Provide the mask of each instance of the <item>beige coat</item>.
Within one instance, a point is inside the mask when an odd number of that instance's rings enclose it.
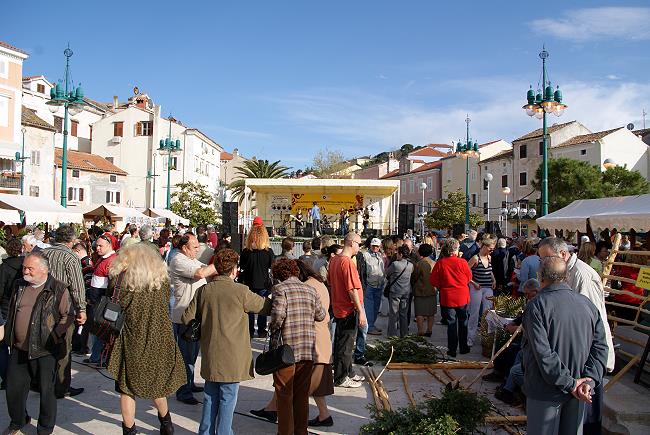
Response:
[[[431,285],[429,279],[435,262],[429,256],[418,261],[410,278],[414,296],[419,297],[435,296],[437,293],[436,289]]]
[[[201,375],[206,381],[219,382],[240,382],[253,378],[253,364],[248,321],[248,313],[261,313],[270,314],[271,300],[260,296],[250,291],[246,285],[236,283],[228,276],[217,276],[214,280],[198,290],[182,316],[182,321],[185,325],[195,318],[197,308],[200,313],[201,323],[201,334],[200,345],[202,357],[201,366]]]
[[[321,321],[315,322],[315,356],[314,363],[328,364],[331,362],[332,350],[332,343],[329,326],[330,317],[328,312],[330,305],[330,299],[328,291],[325,285],[319,281],[313,278],[309,278],[305,283],[314,288],[320,298],[321,303],[326,314],[324,319]]]

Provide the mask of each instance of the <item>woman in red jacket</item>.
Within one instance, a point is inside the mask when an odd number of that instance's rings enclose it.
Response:
[[[469,284],[472,279],[472,274],[467,262],[458,256],[460,244],[457,239],[445,239],[442,246],[439,260],[435,265],[430,276],[430,283],[439,290],[441,310],[442,315],[448,325],[448,355],[456,358],[456,351],[459,346],[461,354],[469,353],[470,349],[467,343],[468,329],[468,306],[470,299]]]

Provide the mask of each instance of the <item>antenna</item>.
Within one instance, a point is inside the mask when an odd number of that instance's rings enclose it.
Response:
[[[646,129],[646,115],[648,114],[645,109],[642,109],[643,125],[643,129]]]

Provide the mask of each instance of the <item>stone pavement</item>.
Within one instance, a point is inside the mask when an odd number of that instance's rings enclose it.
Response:
[[[119,395],[113,391],[114,383],[107,375],[105,370],[99,370],[81,365],[81,357],[75,357],[73,368],[73,387],[84,387],[87,391],[76,397],[59,400],[56,434],[121,434],[121,418],[119,408]],[[335,425],[327,430],[309,429],[312,434],[357,434],[360,427],[368,421],[367,404],[374,402],[368,384],[356,389],[335,388],[335,395],[327,398]],[[272,376],[257,376],[253,380],[241,383],[233,426],[235,433],[260,435],[276,433],[276,425],[250,415],[248,410],[262,408],[272,395]],[[177,434],[197,433],[201,412],[201,405],[189,406],[170,398],[169,404]],[[442,386],[425,371],[407,371],[408,382],[417,401],[428,395],[438,395]],[[409,405],[404,389],[401,371],[386,371],[382,378],[390,396],[391,403],[394,408]],[[138,399],[136,421],[139,433],[158,434],[158,423],[155,409],[150,402]],[[509,407],[495,400],[493,394],[497,384],[480,381],[473,387],[484,394],[506,415],[523,414],[523,409]],[[631,388],[627,379],[615,393],[618,399],[621,393],[626,395],[626,400],[647,403],[642,397],[647,397],[647,390],[635,385]],[[446,327],[436,324],[431,342],[441,346],[446,345]],[[0,393],[0,431],[8,425],[5,395]],[[34,417],[38,415],[38,395],[30,393],[27,412]],[[465,384],[477,374],[478,370],[454,370],[453,376],[462,377]],[[470,354],[462,356],[468,360],[481,360],[481,345],[475,344]],[[615,432],[632,434],[650,433],[647,426],[642,424],[627,431]],[[264,340],[254,339],[254,358],[262,349]],[[23,431],[27,434],[36,434],[35,420]],[[378,324],[386,331],[387,317],[380,316]],[[199,374],[200,360],[196,372],[196,380],[199,385],[204,384]],[[316,415],[316,408],[312,400],[310,408],[311,418]],[[485,433],[505,433],[493,428],[487,427]],[[411,333],[415,332],[415,324],[411,323]],[[381,366],[375,366],[375,372],[379,373]],[[368,336],[370,341],[378,339],[373,336]],[[201,395],[197,393],[196,398],[201,399]]]

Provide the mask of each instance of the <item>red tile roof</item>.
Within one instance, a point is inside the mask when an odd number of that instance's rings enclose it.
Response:
[[[29,54],[25,51],[9,44],[2,41],[0,41],[0,46],[1,46],[5,48],[19,52],[23,54],[27,55]]]
[[[411,173],[416,173],[425,171],[436,168],[442,166],[442,163],[439,159],[438,161],[427,163],[411,171]]]
[[[24,77],[23,76],[22,81],[27,81],[36,79],[41,78],[45,79],[46,78],[42,75],[37,75],[35,76],[30,76]]]
[[[22,110],[21,125],[27,126],[34,127],[50,131],[57,131],[52,125],[48,123],[37,115],[34,110],[28,108],[22,105]]]
[[[413,151],[407,155],[410,157],[414,156],[431,157],[441,157],[446,155],[446,153],[440,151],[432,147],[428,146],[427,145],[426,147]]]
[[[588,143],[597,141],[614,132],[625,127],[620,127],[618,128],[612,129],[599,132],[582,135],[576,136],[564,142],[557,145],[557,147],[561,147],[573,145],[577,144]]]
[[[390,178],[399,174],[399,169],[396,169],[386,174],[379,178],[382,179]]]
[[[104,158],[100,156],[88,153],[77,151],[68,150],[67,156],[68,162],[68,168],[73,169],[77,169],[87,171],[105,173],[119,175],[128,175],[127,173]],[[62,148],[55,148],[55,163],[59,168],[62,164]]]
[[[220,160],[224,160],[222,161],[228,160],[232,160],[233,158],[233,154],[224,151],[220,153]]]
[[[480,164],[488,163],[499,160],[504,159],[509,159],[513,158],[514,154],[512,149],[508,150],[506,150],[498,153],[490,157],[480,161]]]
[[[539,128],[516,139],[512,143],[543,136],[543,128]],[[576,121],[570,121],[566,123],[553,125],[547,128],[547,133],[549,134],[554,132]]]

